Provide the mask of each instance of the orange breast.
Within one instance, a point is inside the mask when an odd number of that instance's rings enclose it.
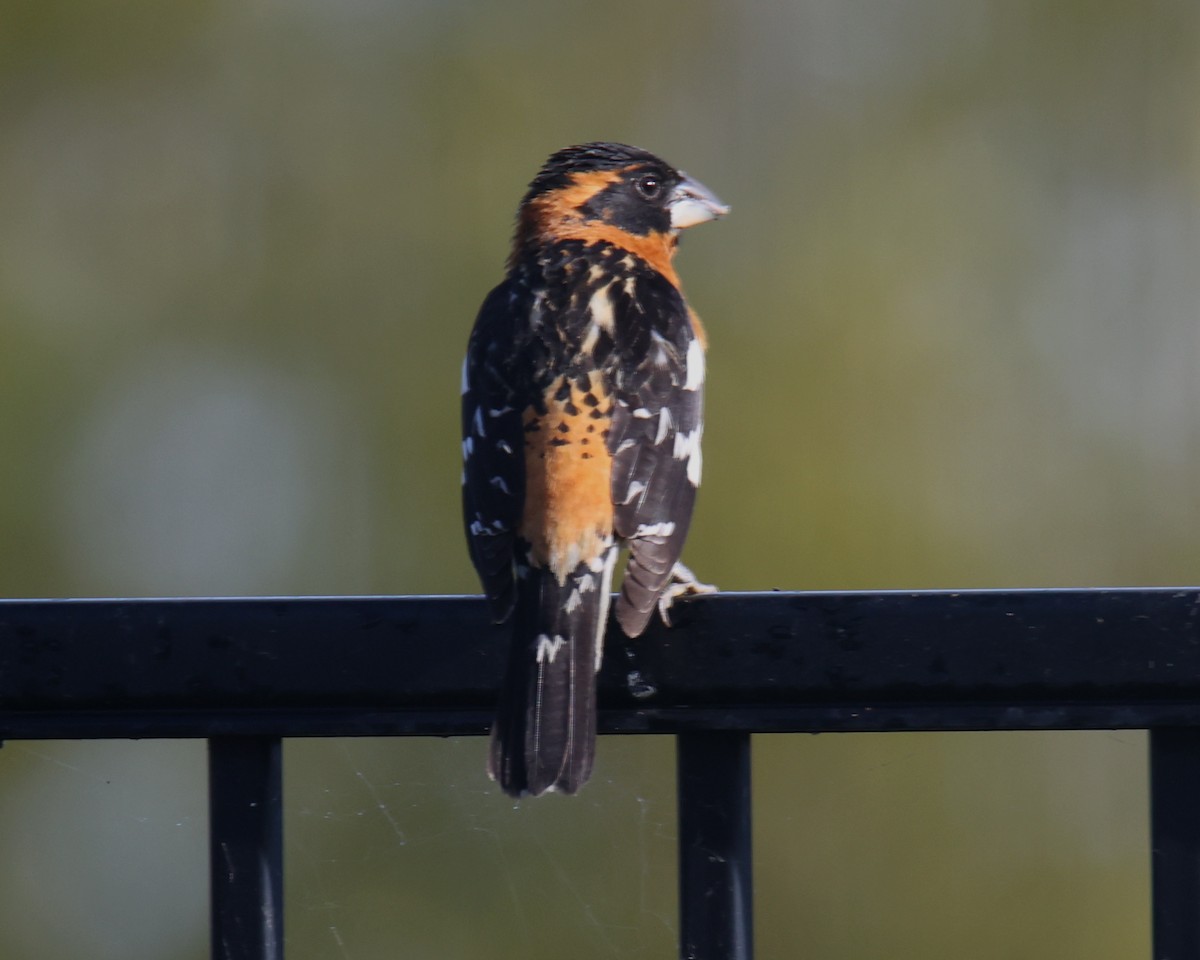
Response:
[[[599,557],[612,536],[613,514],[611,491],[612,459],[605,444],[611,419],[611,403],[598,374],[592,373],[585,391],[573,384],[564,399],[547,398],[545,414],[530,406],[523,413],[526,476],[524,509],[518,533],[532,545],[532,562],[550,568],[562,582],[579,563]]]

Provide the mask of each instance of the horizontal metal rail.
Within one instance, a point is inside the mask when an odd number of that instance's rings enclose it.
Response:
[[[674,629],[657,626],[632,643],[611,630],[599,691],[601,732],[678,734],[681,958],[750,960],[753,940],[750,823],[750,732],[1150,728],[1154,956],[1160,960],[1200,959],[1200,588],[1016,591],[723,594],[698,598],[676,608]],[[504,660],[508,630],[489,625],[482,599],[458,597],[0,601],[0,739],[204,737],[210,740],[210,827],[213,957],[222,960],[279,960],[283,957],[281,737],[483,734],[490,722]]]
[[[749,732],[1129,728],[1200,724],[1200,589],[728,594],[697,598],[677,608],[675,629],[654,627],[636,642],[611,629],[600,682],[601,732],[648,733],[724,730]],[[459,597],[0,601],[0,738],[426,735],[483,734],[490,721],[504,658],[508,629],[490,625],[482,599]]]

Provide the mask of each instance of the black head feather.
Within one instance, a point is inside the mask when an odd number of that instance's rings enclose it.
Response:
[[[563,148],[550,156],[530,185],[523,202],[567,185],[574,174],[596,171],[625,169],[634,165],[656,167],[665,177],[678,178],[677,172],[660,158],[640,148],[614,142],[592,142]]]
[[[664,233],[670,230],[669,200],[671,191],[683,176],[663,160],[642,149],[618,143],[595,142],[564,148],[550,157],[532,182],[522,202],[523,209],[590,174],[612,172],[618,175],[572,209],[584,220],[607,223],[639,237],[654,232]]]

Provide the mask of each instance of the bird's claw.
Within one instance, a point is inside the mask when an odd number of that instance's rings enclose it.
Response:
[[[672,569],[668,583],[658,600],[658,611],[665,626],[671,627],[669,612],[675,601],[681,597],[717,593],[719,588],[715,585],[701,582],[690,569],[681,562],[677,562]]]

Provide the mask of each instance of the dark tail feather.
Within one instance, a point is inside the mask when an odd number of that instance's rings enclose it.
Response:
[[[549,570],[534,569],[519,581],[512,644],[491,742],[488,772],[509,795],[539,794],[552,790],[572,794],[591,776],[596,734],[595,679],[607,615],[614,548],[609,548],[600,571],[582,563],[561,585]]]

